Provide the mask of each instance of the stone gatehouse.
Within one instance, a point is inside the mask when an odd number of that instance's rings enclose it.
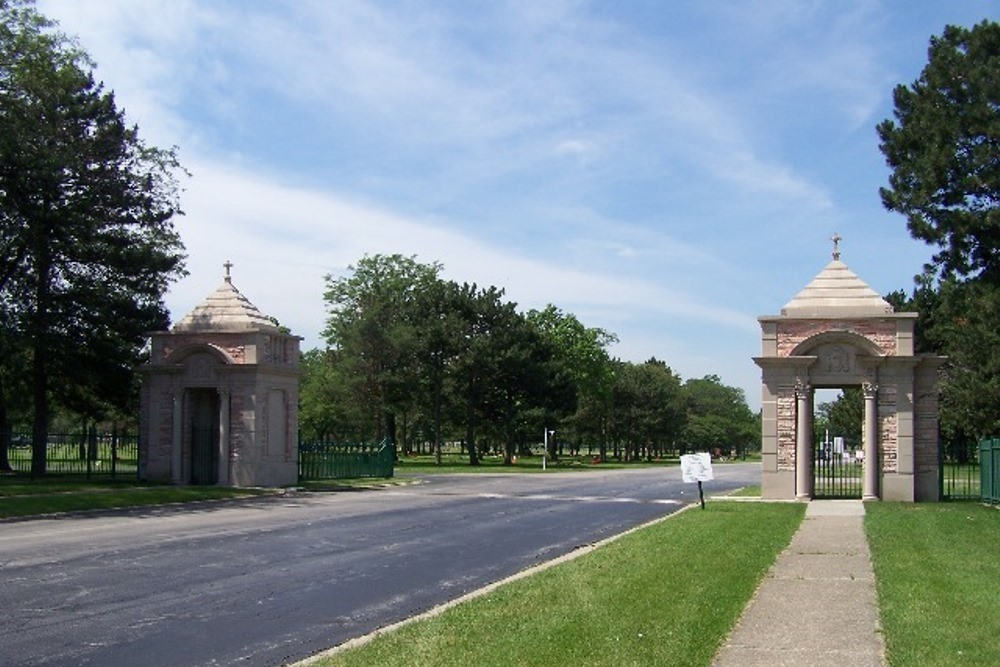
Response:
[[[224,283],[168,331],[151,333],[150,362],[141,368],[140,479],[179,484],[208,484],[228,486],[282,486],[297,483],[298,448],[299,338],[286,332],[272,319],[262,314],[231,282],[231,264],[226,262]]]

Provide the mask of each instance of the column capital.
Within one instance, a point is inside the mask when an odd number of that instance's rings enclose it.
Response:
[[[873,381],[864,381],[862,384],[862,389],[864,398],[868,399],[872,399],[876,398],[878,390],[878,384]]]
[[[812,389],[812,388],[808,381],[798,378],[795,384],[795,393],[797,398],[803,398],[808,396]]]

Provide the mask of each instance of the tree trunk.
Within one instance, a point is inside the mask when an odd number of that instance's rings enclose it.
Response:
[[[408,433],[408,412],[404,411],[402,418],[402,423],[400,440],[404,449],[407,447]],[[399,445],[393,440],[393,455],[394,463],[398,463],[399,459]]]
[[[474,466],[479,464],[477,449],[475,441],[475,423],[470,409],[466,423],[466,443],[469,453],[469,463]]]
[[[469,461],[470,466],[478,466],[480,463],[477,445],[476,445],[475,441],[470,440],[467,444],[468,449]]]
[[[443,383],[440,373],[437,373],[434,381],[433,412],[433,422],[434,448],[436,464],[441,466],[441,419],[443,392]]]
[[[45,476],[46,471],[48,408],[47,383],[47,375],[44,361],[38,358],[39,349],[45,346],[35,342],[35,358],[33,362],[32,384],[33,408],[31,474],[32,478]]]
[[[13,472],[9,459],[9,453],[12,437],[12,425],[9,420],[7,410],[3,400],[2,394],[0,394],[0,472]]]
[[[394,412],[388,409],[384,414],[385,428],[385,432],[386,436],[393,445],[395,445],[397,437],[397,431],[396,416]]]
[[[47,367],[49,330],[48,325],[49,314],[51,262],[47,248],[36,248],[38,260],[38,281],[35,287],[35,315],[33,324],[32,359],[31,363],[33,408],[32,447],[31,474],[32,478],[45,476],[46,470],[48,411],[48,371]]]

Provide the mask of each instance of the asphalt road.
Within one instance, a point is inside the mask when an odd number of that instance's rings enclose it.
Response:
[[[428,476],[415,485],[376,491],[317,494],[72,516],[0,524],[0,665],[134,667],[225,665],[270,666],[298,660],[422,611],[537,564],[670,513],[697,499],[697,485],[681,483],[679,468],[585,473]],[[759,482],[759,464],[715,465],[715,480],[704,484],[706,495]]]

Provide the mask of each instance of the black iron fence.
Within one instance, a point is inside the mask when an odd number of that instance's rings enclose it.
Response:
[[[82,475],[87,477],[134,478],[138,476],[138,434],[116,431],[99,433],[95,428],[77,433],[61,433],[49,434],[46,445],[46,474]],[[32,436],[28,433],[16,432],[12,434],[8,450],[8,462],[15,472],[30,473],[32,457]]]
[[[976,443],[943,443],[939,450],[939,464],[940,496],[942,500],[979,500],[982,494],[981,487],[979,450]]]
[[[394,460],[394,449],[390,441],[385,440],[377,444],[354,444],[331,442],[299,442],[299,480],[345,479],[354,478],[389,478],[393,476]]]
[[[836,446],[828,442],[818,442],[814,450],[814,482],[813,497],[818,498],[837,499],[862,498],[863,482],[863,461],[855,449],[840,444]]]

